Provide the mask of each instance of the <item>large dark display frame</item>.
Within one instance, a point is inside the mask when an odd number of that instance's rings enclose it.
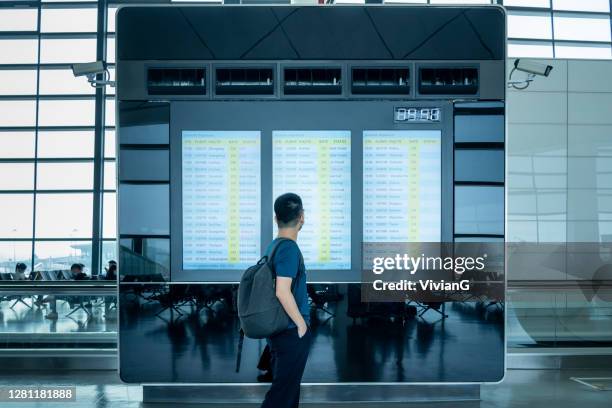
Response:
[[[182,263],[181,147],[183,130],[238,130],[261,131],[262,196],[261,201],[261,248],[273,237],[272,210],[272,130],[351,130],[351,270],[309,270],[308,280],[312,305],[313,353],[304,373],[304,383],[334,386],[341,383],[397,387],[407,383],[477,383],[501,381],[505,373],[505,299],[493,296],[447,303],[448,320],[422,306],[360,301],[362,218],[362,135],[364,130],[440,130],[442,137],[441,236],[443,241],[504,241],[504,202],[484,203],[484,212],[474,200],[456,201],[470,189],[499,193],[505,189],[502,154],[505,150],[506,15],[501,6],[420,6],[416,5],[316,6],[262,6],[154,5],[120,7],[116,19],[117,124],[119,287],[119,374],[128,383],[234,384],[247,392],[259,393],[266,386],[256,384],[257,360],[266,342],[247,339],[238,353],[238,321],[235,313],[237,270],[183,270]],[[285,68],[333,68],[341,71],[341,84],[335,94],[297,95],[284,92]],[[271,94],[217,93],[217,68],[270,68],[274,74]],[[409,92],[356,94],[351,86],[353,68],[400,68],[409,70]],[[191,89],[153,86],[151,69],[176,71],[185,68],[199,70],[194,76],[202,81]],[[435,87],[435,81],[424,84],[425,69],[431,73],[446,68],[476,72],[477,84]],[[397,123],[393,118],[396,107],[442,107],[441,123]],[[466,162],[465,157],[481,157],[479,162]],[[429,314],[416,318],[413,310]],[[325,395],[340,392],[336,387]]]

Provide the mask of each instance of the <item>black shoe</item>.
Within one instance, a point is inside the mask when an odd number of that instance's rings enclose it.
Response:
[[[266,371],[266,372],[257,376],[257,380],[258,382],[267,383],[272,382],[273,376],[271,371]]]

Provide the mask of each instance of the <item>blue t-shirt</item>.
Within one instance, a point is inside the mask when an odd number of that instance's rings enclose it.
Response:
[[[307,324],[309,323],[310,309],[308,302],[306,271],[303,261],[301,262],[302,256],[301,252],[296,242],[285,238],[279,245],[274,256],[273,266],[277,276],[288,277],[296,279],[293,292],[299,310]],[[273,245],[278,239],[278,237],[267,247],[266,254],[269,254]],[[297,327],[291,320],[289,328]]]

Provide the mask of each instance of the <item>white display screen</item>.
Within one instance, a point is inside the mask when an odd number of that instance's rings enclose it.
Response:
[[[306,267],[312,270],[345,270],[351,267],[351,131],[273,131],[273,194],[275,198],[284,193],[290,192],[298,194],[302,199],[305,212],[305,224],[298,237],[298,243],[304,256]]]
[[[183,266],[184,270],[203,269],[243,269],[255,263],[260,256],[261,212],[260,131],[182,131],[182,138]]]
[[[439,242],[441,238],[441,130],[393,130],[391,131],[363,131],[363,242]]]

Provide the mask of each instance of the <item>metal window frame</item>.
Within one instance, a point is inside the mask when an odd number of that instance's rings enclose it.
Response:
[[[556,58],[556,44],[562,44],[569,43],[585,45],[608,45],[610,48],[610,57],[607,59],[612,59],[612,0],[610,0],[610,7],[608,12],[579,10],[564,10],[554,9],[552,0],[549,4],[549,7],[536,7],[514,6],[506,6],[507,11],[532,12],[548,13],[551,21],[551,39],[546,41],[550,41],[552,48],[552,59]],[[611,41],[595,41],[575,40],[559,39],[555,38],[554,21],[555,13],[565,13],[583,15],[597,15],[607,17],[610,23]],[[508,40],[512,40],[537,43],[543,41],[540,39],[536,39],[516,37],[508,37]],[[504,1],[502,0],[498,0],[497,3],[503,5]]]
[[[76,2],[44,3],[40,0],[25,2],[3,2],[0,8],[10,7],[33,8],[37,9],[37,23],[36,30],[20,32],[1,32],[0,38],[32,39],[37,42],[37,54],[36,63],[20,64],[1,64],[0,69],[36,70],[36,95],[2,95],[1,100],[35,100],[35,117],[34,126],[20,126],[0,127],[0,131],[34,131],[34,155],[30,158],[0,158],[0,163],[34,163],[34,188],[27,190],[0,190],[0,195],[23,193],[32,194],[33,198],[32,229],[31,238],[0,237],[0,242],[18,241],[31,243],[30,266],[34,266],[36,242],[55,241],[66,241],[66,238],[36,238],[36,228],[37,194],[60,194],[93,193],[92,218],[92,237],[71,238],[70,241],[92,241],[92,275],[98,275],[102,269],[101,260],[102,243],[115,240],[102,237],[103,198],[105,193],[116,193],[116,189],[104,189],[104,165],[108,162],[114,162],[116,158],[104,156],[104,135],[106,130],[113,130],[115,126],[105,126],[105,110],[106,96],[103,88],[97,88],[95,94],[62,94],[40,95],[40,69],[70,69],[70,63],[41,63],[42,39],[96,39],[96,60],[106,60],[106,36],[108,5],[107,0],[99,0],[95,2]],[[70,163],[73,162],[92,162],[94,167],[94,181],[92,189],[69,189],[45,190],[37,188],[37,179],[38,163]],[[94,152],[92,157],[61,157],[39,158],[39,133],[46,130],[65,131],[77,130],[94,132]],[[95,105],[95,114],[93,126],[39,126],[39,108],[41,100],[68,100],[93,100]],[[96,32],[41,33],[42,9],[62,9],[65,8],[96,8]]]

